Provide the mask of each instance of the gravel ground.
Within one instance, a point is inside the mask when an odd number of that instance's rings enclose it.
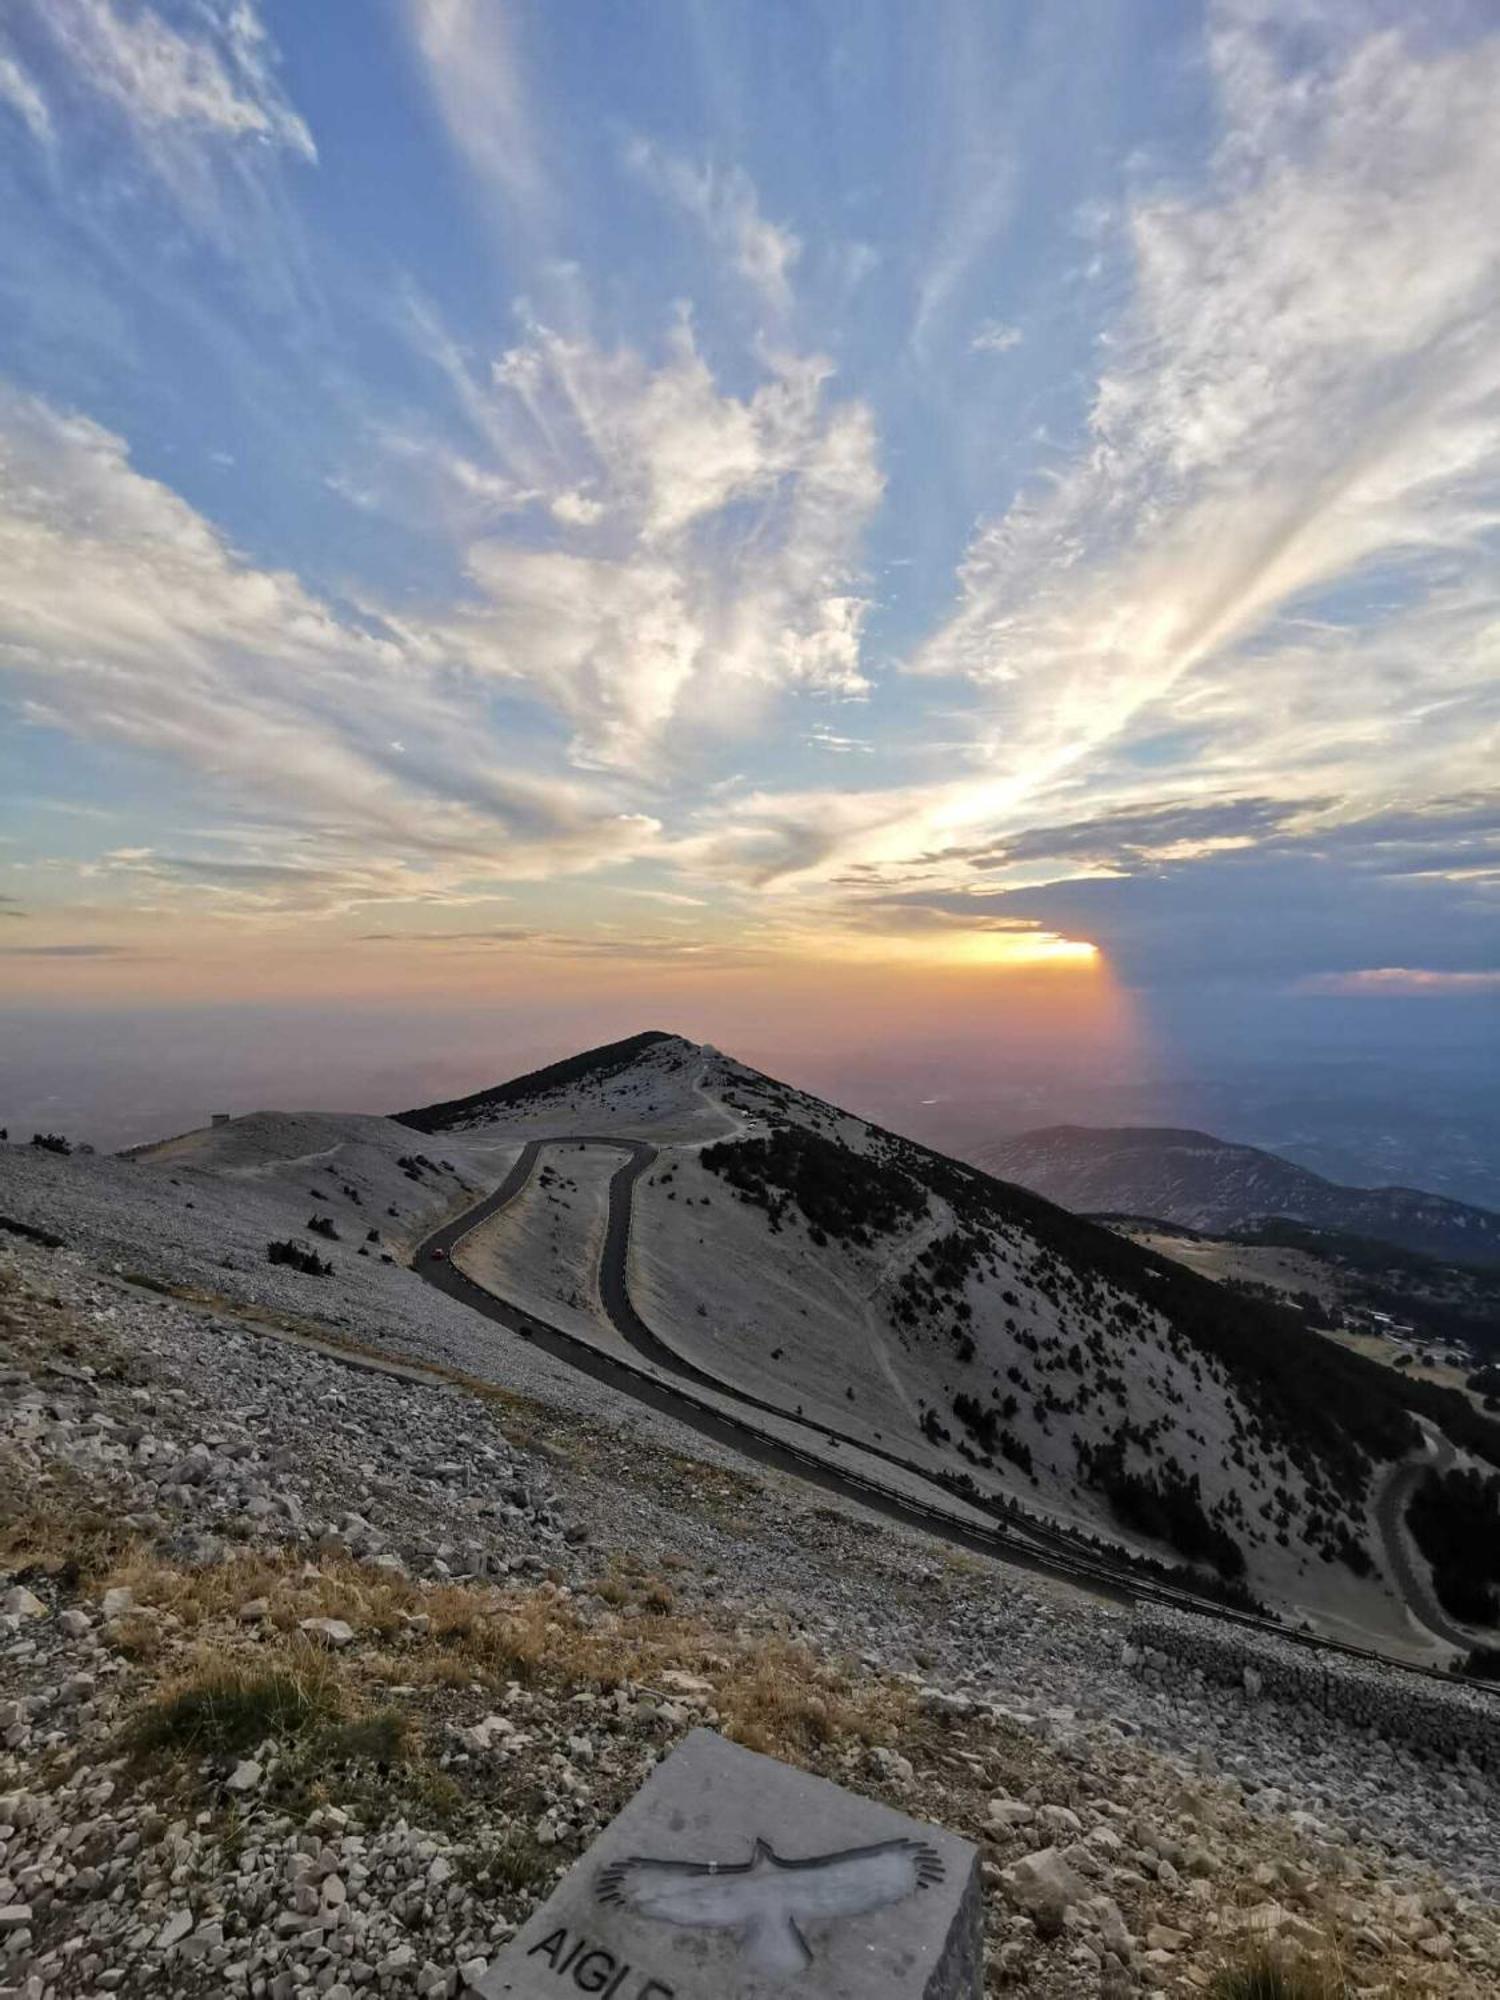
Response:
[[[799,1643],[838,1668],[838,1685],[897,1685],[914,1705],[888,1744],[808,1746],[805,1762],[987,1840],[993,1982],[1023,1975],[1037,1994],[1193,1990],[1205,1984],[1213,1946],[1243,1920],[1295,1940],[1336,1912],[1341,1936],[1380,1967],[1361,1991],[1500,1991],[1500,1791],[1478,1771],[1431,1763],[1307,1713],[1207,1686],[1150,1686],[1122,1663],[1125,1613],[929,1541],[758,1470],[481,1325],[394,1265],[356,1271],[317,1315],[328,1338],[468,1372],[482,1343],[487,1395],[432,1374],[409,1380],[315,1348],[270,1317],[311,1328],[318,1283],[256,1265],[263,1219],[253,1213],[226,1243],[223,1214],[124,1163],[13,1158],[0,1151],[0,1212],[66,1236],[59,1250],[0,1234],[0,1433],[5,1489],[104,1497],[115,1529],[195,1574],[261,1554],[323,1573],[348,1561],[414,1589],[550,1590],[606,1613],[609,1576],[743,1642]],[[154,1667],[123,1614],[76,1579],[39,1571],[11,1581],[0,1624],[0,1960],[25,2000],[99,1992],[452,1992],[526,1914],[530,1870],[569,1859],[708,1700],[708,1682],[670,1698],[593,1695],[592,1753],[568,1749],[579,1719],[520,1687],[464,1686],[422,1724],[460,1760],[503,1774],[457,1831],[443,1831],[421,1797],[385,1807],[277,1796],[275,1752],[232,1794],[233,1769],[212,1772],[212,1806],[150,1808],[128,1803],[111,1733]],[[542,1856],[501,1865],[504,1882],[475,1885],[476,1853],[519,1828]],[[212,1305],[160,1294],[124,1279],[123,1270],[219,1294]],[[981,1733],[933,1748],[925,1732],[935,1716]],[[294,1612],[325,1590],[298,1569],[284,1585]],[[459,1735],[500,1713],[489,1747]],[[1386,1974],[1415,1964],[1428,1985],[1396,1984]],[[1200,1837],[1210,1851],[1199,1876],[1183,1861]],[[525,1755],[495,1747],[519,1733]]]

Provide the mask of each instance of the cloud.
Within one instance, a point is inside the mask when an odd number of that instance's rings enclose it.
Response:
[[[62,112],[70,124],[107,115],[159,177],[195,207],[205,204],[216,149],[248,146],[314,163],[318,155],[309,128],[289,102],[277,78],[271,45],[253,0],[205,0],[178,23],[149,5],[121,6],[117,0],[17,0],[9,28],[29,27],[30,64],[22,67],[19,42],[0,50],[0,91],[22,114],[38,140],[51,141]]]
[[[970,343],[972,352],[1003,354],[1012,350],[1022,343],[1024,336],[1020,328],[1012,324],[991,318],[981,324]]]
[[[804,740],[810,747],[821,749],[834,754],[873,754],[874,745],[867,740],[837,733],[827,726],[815,724]]]
[[[819,357],[778,356],[745,396],[721,391],[683,320],[656,365],[631,349],[608,350],[539,326],[494,364],[487,380],[474,374],[440,337],[433,349],[492,474],[505,489],[537,496],[531,515],[503,535],[477,537],[466,549],[468,600],[410,621],[423,646],[473,674],[523,684],[569,720],[578,764],[632,771],[654,768],[669,732],[749,728],[767,697],[788,688],[853,695],[866,687],[860,650],[867,603],[857,563],[859,541],[883,489],[870,414],[861,403],[828,397],[829,365]]]
[[[91,943],[58,944],[25,946],[0,946],[0,956],[11,958],[75,959],[101,959],[135,955],[128,947]]]
[[[1224,981],[1283,984],[1319,974],[1346,974],[1384,963],[1427,965],[1442,972],[1489,972],[1500,958],[1500,901],[1473,884],[1356,868],[1345,855],[1289,844],[1277,850],[1235,849],[1122,874],[1055,880],[1044,886],[988,890],[921,886],[893,893],[905,907],[943,910],[979,921],[987,917],[1025,918],[1060,934],[1094,940],[1126,983],[1140,987],[1210,987]]]
[[[297,854],[295,841],[286,842],[294,858],[276,859],[277,839],[259,835],[253,853],[243,856],[220,852],[191,855],[162,854],[150,848],[117,849],[79,868],[82,878],[130,883],[137,902],[148,892],[158,912],[187,910],[201,915],[247,918],[304,914],[321,917],[365,909],[377,904],[418,902],[440,894],[445,902],[462,901],[454,892],[423,887],[423,878],[395,856],[364,856],[351,849],[340,857],[340,839],[324,830],[313,844],[325,858],[316,860]]]
[[[352,857],[372,852],[409,884],[584,868],[650,848],[655,824],[612,786],[549,767],[541,742],[519,754],[502,727],[480,720],[470,682],[378,618],[342,618],[286,573],[253,568],[173,492],[133,470],[122,440],[85,418],[66,415],[37,399],[0,396],[0,563],[8,582],[0,607],[0,673],[32,722],[177,762],[211,790],[218,814],[261,811],[302,841],[301,861],[348,867]]]
[[[779,888],[832,874],[852,854],[889,845],[904,846],[920,813],[920,796],[909,790],[873,788],[860,792],[844,786],[835,791],[811,790],[795,793],[756,791],[703,802],[696,813],[697,827],[679,839],[664,843],[663,854],[686,871],[753,889]]]
[[[432,95],[452,142],[473,168],[482,187],[500,200],[508,221],[529,231],[540,227],[548,217],[552,201],[538,146],[518,50],[514,7],[506,0],[407,0],[405,15]]]
[[[1327,716],[1317,762],[1377,766],[1387,745],[1360,728],[1359,658],[1412,694],[1477,692],[1493,654],[1477,637],[1486,615],[1455,580],[1497,518],[1500,441],[1500,239],[1488,222],[1488,192],[1500,178],[1500,37],[1461,48],[1424,48],[1387,29],[1284,74],[1274,22],[1222,8],[1212,48],[1227,124],[1209,192],[1142,197],[1128,214],[1136,283],[1130,312],[1110,333],[1084,448],[1050,483],[980,529],[966,556],[957,611],[917,654],[917,670],[971,681],[987,699],[989,781],[976,789],[973,812],[1008,810],[1090,763],[1127,754],[1135,732],[1191,729],[1194,758],[1247,765],[1233,728],[1258,710],[1257,761],[1273,764],[1279,734],[1300,735],[1295,702],[1318,658],[1313,700],[1343,707],[1341,732]],[[1428,618],[1472,623],[1459,663],[1426,647]],[[1379,597],[1407,607],[1391,623],[1409,642],[1381,656]],[[1436,742],[1471,742],[1471,723],[1431,717]]]
[[[742,941],[731,944],[690,937],[655,937],[574,931],[552,931],[525,926],[506,926],[487,929],[432,932],[375,932],[361,934],[356,942],[456,952],[516,951],[562,958],[714,967],[737,966],[762,962],[768,953]]]
[[[1306,803],[1295,809],[1273,799],[1253,798],[1127,808],[1087,819],[1029,828],[1000,838],[991,846],[946,851],[982,871],[1042,860],[1120,867],[1158,859],[1179,859],[1226,845],[1261,844],[1299,811],[1307,811]]]
[[[39,144],[50,145],[54,137],[52,119],[40,90],[13,57],[0,51],[0,101],[9,105],[21,118]]]
[[[1464,971],[1459,972],[1407,967],[1382,967],[1318,976],[1299,982],[1298,991],[1341,997],[1454,997],[1500,993],[1500,970]]]
[[[322,308],[310,275],[310,258],[287,193],[290,171],[315,165],[318,155],[309,127],[286,94],[258,0],[196,0],[166,8],[141,0],[14,0],[0,12],[0,95],[18,107],[45,152],[51,215],[25,239],[36,272],[21,298],[40,326],[44,306],[66,317],[66,345],[92,340],[117,363],[132,324],[121,303],[140,292],[222,350],[226,365],[265,368],[260,351],[245,341],[223,296],[196,294],[187,278],[193,256],[234,265],[238,289],[282,315],[316,316]]]
[[[269,43],[255,5],[243,1],[202,7],[196,28],[173,27],[150,5],[123,9],[110,0],[47,0],[41,15],[76,76],[118,107],[141,132],[164,132],[178,128],[252,137],[313,161],[317,153],[308,129],[283,96],[269,58]]]
[[[1019,185],[1018,132],[1021,108],[1016,98],[996,82],[1013,72],[1002,51],[1004,30],[996,10],[960,2],[943,8],[935,26],[933,50],[935,96],[922,113],[944,142],[929,150],[938,178],[929,226],[922,232],[925,261],[918,272],[910,340],[912,351],[922,363],[930,362],[940,334],[978,272],[991,258],[1015,211]]]
[[[800,256],[803,244],[789,228],[772,223],[761,213],[756,187],[742,168],[719,169],[710,164],[697,165],[672,154],[646,138],[636,137],[625,148],[626,165],[698,222],[715,248],[772,313],[782,317],[791,309],[791,273]]]

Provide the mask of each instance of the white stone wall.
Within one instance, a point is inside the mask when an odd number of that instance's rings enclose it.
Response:
[[[1200,1682],[1237,1686],[1248,1699],[1269,1698],[1293,1704],[1435,1756],[1472,1763],[1500,1778],[1500,1689],[1448,1681],[1239,1628],[1218,1620],[1152,1606],[1140,1608],[1131,1624],[1125,1652],[1126,1665],[1147,1678],[1169,1681],[1190,1677]]]

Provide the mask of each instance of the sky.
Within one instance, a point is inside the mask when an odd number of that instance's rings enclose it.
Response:
[[[1215,0],[1215,4],[666,0],[620,9],[555,0],[11,0],[0,14],[0,1013],[57,1052],[136,1020],[217,1022],[226,1043],[249,1005],[299,1021],[298,1085],[350,1088],[348,1022],[387,1010],[390,1045],[443,1042],[443,1016],[463,1013],[473,1083],[580,1033],[661,1025],[790,1050],[940,1031],[971,1047],[1077,1044],[1125,1069],[1174,1038],[1333,1047],[1378,1031],[1385,1062],[1451,1040],[1483,1049],[1500,1001],[1496,559],[1500,469],[1500,22],[1486,0]]]

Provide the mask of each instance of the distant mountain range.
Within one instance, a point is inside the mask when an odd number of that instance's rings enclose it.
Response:
[[[1027,1132],[970,1149],[968,1158],[1000,1179],[1016,1182],[1077,1213],[1145,1215],[1210,1233],[1241,1229],[1271,1218],[1285,1218],[1317,1228],[1380,1240],[1433,1257],[1474,1264],[1500,1264],[1500,1213],[1406,1187],[1363,1188],[1341,1185],[1271,1153],[1193,1130],[1155,1127],[1099,1127],[1060,1125]]]

